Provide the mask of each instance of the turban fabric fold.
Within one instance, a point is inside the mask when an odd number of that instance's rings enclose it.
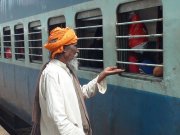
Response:
[[[69,27],[63,28],[57,27],[50,32],[50,36],[48,37],[48,41],[45,45],[44,47],[50,51],[51,53],[51,58],[54,58],[56,54],[64,52],[63,51],[63,47],[66,45],[72,45],[77,43],[77,37],[73,29],[67,28]]]

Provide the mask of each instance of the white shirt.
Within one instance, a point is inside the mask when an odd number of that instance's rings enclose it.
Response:
[[[42,73],[39,84],[39,99],[41,110],[41,118],[40,122],[41,134],[44,135],[85,135],[83,131],[82,122],[78,101],[73,83],[72,76],[69,70],[66,66],[67,65],[63,63],[58,60],[51,60],[47,66]],[[87,84],[82,86],[81,88],[82,88],[83,95],[87,98],[91,97],[95,95],[97,91],[97,87],[102,94],[106,92],[107,86],[107,85],[104,79],[99,85],[97,82],[97,77],[91,81]]]

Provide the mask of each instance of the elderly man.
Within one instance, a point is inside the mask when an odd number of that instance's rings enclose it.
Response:
[[[115,67],[109,67],[104,70],[94,79],[84,86],[80,86],[78,79],[74,71],[77,67],[77,53],[79,52],[76,46],[77,42],[77,37],[73,30],[69,28],[63,28],[57,27],[51,31],[48,41],[45,45],[45,48],[49,50],[51,54],[51,59],[49,63],[45,65],[42,71],[37,88],[33,111],[33,116],[32,116],[34,124],[33,126],[32,135],[40,135],[38,134],[47,135],[91,135],[92,132],[89,119],[85,105],[84,99],[91,97],[95,95],[98,90],[101,93],[105,93],[107,87],[105,80],[104,80],[106,76],[123,72],[123,70]]]

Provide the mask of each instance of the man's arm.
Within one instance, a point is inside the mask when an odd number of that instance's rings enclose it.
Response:
[[[112,67],[108,67],[103,70],[98,76],[87,84],[82,86],[82,90],[85,98],[88,98],[94,96],[96,94],[97,90],[101,93],[103,94],[105,93],[107,88],[107,84],[105,80],[106,77],[110,75],[119,74],[125,71],[122,69],[118,69],[117,67],[113,66]]]
[[[112,67],[108,67],[103,70],[99,75],[97,81],[99,83],[106,78],[106,77],[110,75],[119,74],[125,71],[124,69],[120,69],[115,66],[110,66]]]

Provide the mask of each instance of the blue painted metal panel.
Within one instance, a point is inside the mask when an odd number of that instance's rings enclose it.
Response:
[[[17,115],[24,120],[30,123],[31,121],[31,113],[32,105],[35,93],[35,87],[37,80],[39,72],[39,70],[15,65],[12,64],[0,63],[0,71],[3,71],[1,72],[0,83],[0,104],[9,111]]]
[[[99,94],[91,99],[87,101],[88,112],[89,112],[93,130],[94,135],[179,135],[180,133],[180,116],[179,118],[180,110],[180,99],[178,98],[161,95],[156,94],[148,92],[141,91],[133,89],[129,89],[110,85],[109,84],[107,93],[104,95]],[[81,83],[85,83],[88,81],[81,78]]]
[[[0,23],[5,22],[12,20],[21,18],[37,14],[44,12],[61,8],[76,4],[88,1],[91,1],[89,0],[0,0]]]

